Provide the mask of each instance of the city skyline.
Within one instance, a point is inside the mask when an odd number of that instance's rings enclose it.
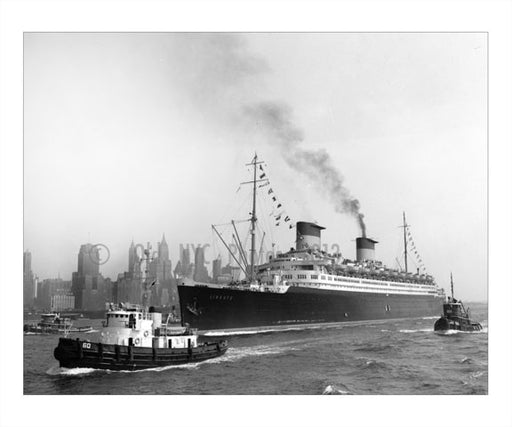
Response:
[[[174,269],[170,259],[168,246],[164,234],[161,241],[157,243],[158,251],[149,251],[140,244],[136,244],[132,241],[128,249],[127,266],[124,272],[120,270],[114,279],[102,275],[101,267],[109,258],[103,259],[100,250],[109,250],[89,243],[80,245],[76,270],[71,275],[70,280],[64,280],[61,276],[40,278],[31,268],[32,253],[26,249],[24,253],[24,307],[29,309],[56,310],[102,310],[105,303],[114,302],[143,303],[145,287],[149,287],[151,298],[149,304],[158,306],[171,307],[175,309],[178,305],[177,286],[181,280],[191,279],[218,284],[218,279],[228,281],[233,278],[231,269],[221,274],[222,265],[220,256],[214,260],[210,269],[207,268],[204,256],[204,248],[200,247],[193,248],[194,262],[190,263],[190,247],[182,247],[180,257]],[[136,252],[140,248],[142,256]]]

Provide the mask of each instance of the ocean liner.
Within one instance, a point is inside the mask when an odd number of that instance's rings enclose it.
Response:
[[[246,276],[246,280],[220,284],[205,283],[184,279],[178,287],[182,323],[201,330],[217,330],[260,329],[326,323],[437,316],[442,313],[444,291],[437,286],[431,275],[407,272],[407,246],[405,213],[404,219],[405,270],[390,269],[375,259],[375,246],[378,242],[365,236],[356,238],[356,260],[343,259],[341,254],[331,254],[321,250],[321,233],[325,228],[312,222],[296,222],[296,247],[287,252],[270,257],[267,263],[255,265],[256,192],[258,180],[255,172],[259,163],[256,154],[251,164],[255,170],[252,183],[251,246],[249,260],[236,233],[241,253],[240,260],[235,257],[216,228],[212,226]]]

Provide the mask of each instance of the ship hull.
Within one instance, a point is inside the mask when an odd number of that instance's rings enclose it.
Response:
[[[324,290],[301,287],[290,287],[286,293],[263,292],[223,287],[194,286],[182,285],[178,288],[183,323],[200,330],[238,329],[340,322],[361,321],[432,316],[442,315],[443,298],[434,296],[353,292]]]
[[[60,338],[58,346],[54,349],[54,356],[59,362],[61,368],[87,368],[117,370],[126,370],[130,371],[200,362],[223,355],[228,349],[226,340],[215,343],[206,343],[190,348],[153,348],[117,345],[94,343],[77,339]]]

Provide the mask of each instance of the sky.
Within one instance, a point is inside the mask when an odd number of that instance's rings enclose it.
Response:
[[[109,246],[111,257],[100,271],[113,279],[127,268],[129,243],[151,243],[154,249],[164,233],[175,265],[180,244],[208,245],[206,260],[216,257],[220,242],[213,238],[211,225],[247,218],[251,208],[249,188],[238,184],[251,178],[248,164],[256,151],[272,184],[259,190],[257,213],[265,235],[264,247],[285,250],[294,245],[296,231],[272,224],[272,204],[267,189],[271,187],[292,221],[315,221],[326,227],[322,240],[331,249],[335,244],[346,258],[355,258],[355,238],[362,234],[358,219],[362,215],[368,236],[377,239],[376,257],[392,268],[401,261],[403,235],[400,227],[404,210],[417,249],[426,268],[447,291],[452,271],[456,295],[470,302],[487,300],[487,41],[484,33],[232,33],[228,34],[140,33],[26,33],[24,37],[24,248],[32,252],[32,270],[41,279],[60,276],[68,281],[76,270],[79,245],[90,242]],[[229,238],[231,230],[218,227]]]

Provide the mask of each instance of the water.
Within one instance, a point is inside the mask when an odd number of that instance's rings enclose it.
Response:
[[[361,325],[342,324],[334,326],[301,330],[271,331],[267,333],[228,335],[230,348],[224,356],[197,364],[153,369],[136,372],[119,372],[88,369],[61,369],[52,355],[58,341],[58,335],[24,335],[24,394],[281,394],[307,395],[334,394],[488,394],[488,364],[487,307],[483,304],[470,304],[472,317],[484,326],[484,331],[473,333],[457,333],[444,336],[433,333],[434,318],[423,318],[408,320],[397,320]],[[80,320],[75,324],[89,324],[99,330],[102,320]],[[95,341],[98,336],[97,332],[76,335]],[[205,338],[209,340],[219,339],[216,331]]]

